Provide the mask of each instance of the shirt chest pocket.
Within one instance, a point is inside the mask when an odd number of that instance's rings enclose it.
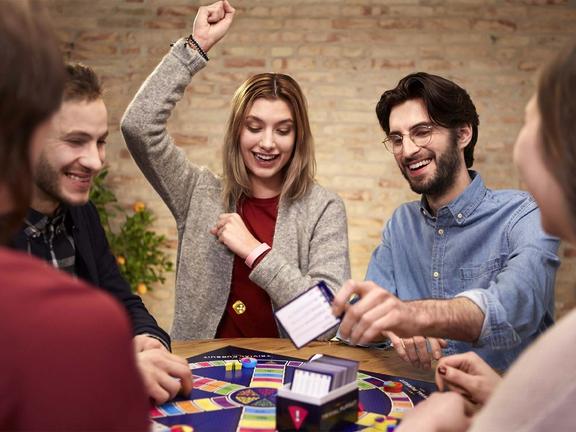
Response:
[[[495,279],[497,275],[501,270],[504,262],[502,258],[493,258],[481,264],[468,266],[460,268],[460,277],[461,289],[464,290],[479,288],[487,288],[490,282]]]

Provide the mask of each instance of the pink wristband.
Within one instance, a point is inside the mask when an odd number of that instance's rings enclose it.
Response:
[[[257,259],[260,256],[265,252],[271,249],[269,245],[265,243],[262,243],[252,250],[245,260],[245,264],[251,269],[254,263]]]

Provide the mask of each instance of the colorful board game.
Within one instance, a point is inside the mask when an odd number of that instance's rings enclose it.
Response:
[[[190,425],[194,432],[227,431],[246,432],[275,431],[276,422],[275,400],[277,389],[292,381],[294,367],[301,366],[302,360],[263,352],[229,346],[187,359],[194,377],[194,387],[188,399],[180,398],[152,409],[151,414],[154,431],[170,431],[174,425]],[[376,419],[383,416],[402,418],[403,414],[436,389],[434,384],[410,379],[360,371],[357,379],[359,391],[359,416],[357,424],[350,424],[346,431],[373,430]],[[226,370],[225,364],[246,357],[257,359],[255,368],[242,368],[238,370]]]

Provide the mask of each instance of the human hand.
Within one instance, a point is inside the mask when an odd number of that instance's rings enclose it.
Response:
[[[192,35],[203,51],[208,52],[214,44],[218,42],[227,32],[233,20],[234,15],[236,11],[227,0],[220,0],[208,6],[201,6],[198,11],[194,21]]]
[[[344,315],[339,329],[340,335],[354,344],[366,344],[380,338],[390,331],[401,337],[412,337],[421,333],[417,320],[419,311],[408,302],[404,302],[383,288],[370,281],[356,282],[349,279],[337,293],[332,304],[333,314],[339,317],[344,311]],[[356,293],[360,299],[352,305],[348,301]]]
[[[435,380],[440,391],[449,390],[460,393],[472,403],[477,404],[484,405],[496,387],[499,383],[501,379],[500,375],[495,371],[474,352],[469,352],[445,357],[439,361],[436,371]]]
[[[216,224],[209,232],[214,235],[233,252],[241,258],[244,259],[261,243],[249,232],[239,214],[235,213],[225,213],[220,215]]]
[[[447,341],[440,338],[417,336],[402,339],[392,332],[386,332],[386,335],[392,343],[395,350],[402,359],[415,367],[429,370],[432,366],[432,360],[438,360],[443,356],[442,349],[447,347]]]
[[[472,413],[468,410],[468,405],[464,398],[458,394],[453,392],[449,392],[445,393],[435,392],[426,400],[421,402],[413,409],[406,414],[396,432],[459,432],[467,430],[471,423],[471,417]]]
[[[182,358],[170,353],[166,350],[156,349],[150,349],[136,354],[136,362],[145,386],[146,391],[149,397],[153,399],[156,404],[161,404],[166,402],[175,397],[179,392],[183,395],[187,395],[192,391],[193,385],[193,377],[186,360]]]
[[[157,339],[144,334],[134,336],[133,341],[134,349],[136,353],[144,351],[151,349],[162,349],[166,350],[166,347]]]

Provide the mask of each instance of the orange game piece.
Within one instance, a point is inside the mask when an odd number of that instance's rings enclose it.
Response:
[[[394,381],[385,381],[383,387],[385,392],[394,393],[399,393],[403,391],[403,387],[402,383]]]
[[[192,426],[186,425],[175,425],[170,428],[170,432],[194,432],[194,428]]]

